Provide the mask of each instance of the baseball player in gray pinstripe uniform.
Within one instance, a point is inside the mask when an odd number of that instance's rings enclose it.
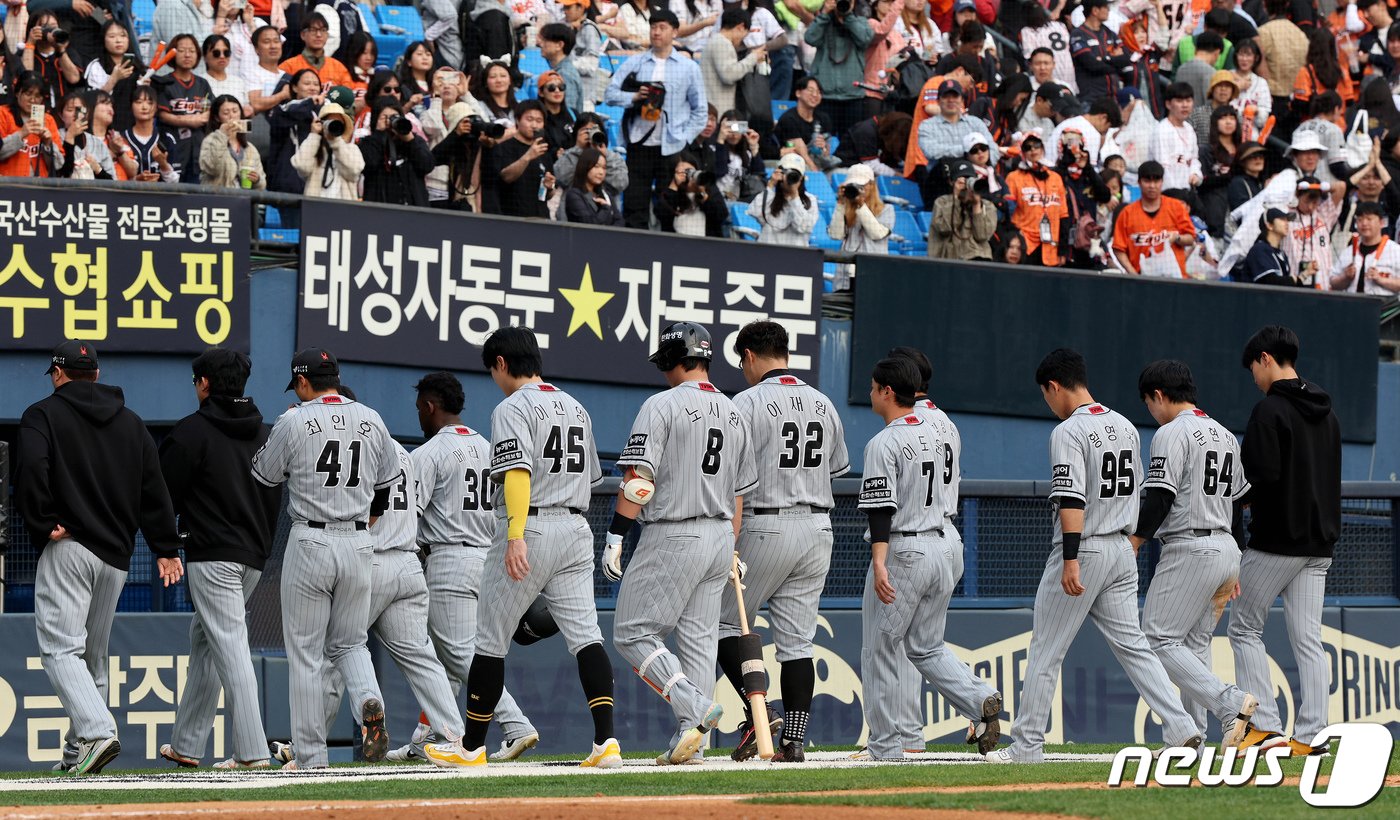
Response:
[[[721,595],[732,568],[744,494],[756,486],[757,474],[748,446],[747,427],[736,405],[707,380],[712,352],[709,332],[698,324],[677,321],[664,330],[650,359],[665,376],[672,389],[648,398],[640,410],[618,464],[625,472],[602,558],[604,574],[614,581],[622,577],[621,542],[638,517],[646,524],[619,591],[614,633],[615,646],[642,679],[670,703],[680,728],[668,751],[657,758],[658,765],[690,763],[723,713],[713,698],[712,676],[716,661]],[[673,632],[678,646],[674,654],[664,642]]]
[[[270,554],[281,501],[280,488],[268,488],[255,480],[248,469],[252,457],[269,436],[269,428],[252,399],[243,395],[252,364],[244,353],[214,347],[191,362],[199,410],[179,422],[160,446],[162,470],[185,537],[189,593],[196,612],[191,620],[189,669],[169,743],[160,747],[159,755],[183,767],[197,766],[207,745],[221,692],[228,703],[227,729],[233,754],[214,768],[268,768],[268,753],[246,625],[246,610]]]
[[[752,460],[758,467],[758,484],[746,495],[737,551],[746,563],[744,605],[750,617],[767,603],[780,668],[784,713],[780,726],[769,720],[775,734],[781,731],[781,742],[772,759],[776,762],[801,762],[815,681],[812,641],[816,630],[819,602],[830,564],[833,538],[829,512],[834,503],[830,480],[850,470],[842,423],[830,399],[788,372],[788,332],[778,323],[760,320],[741,328],[734,343],[749,388],[732,399],[749,430]],[[718,659],[727,677],[744,700],[737,596],[731,583],[723,588]],[[742,761],[758,754],[751,721],[746,719],[733,758]]]
[[[1242,525],[1242,500],[1249,490],[1234,435],[1196,406],[1197,391],[1189,367],[1180,361],[1164,360],[1149,364],[1139,377],[1139,392],[1153,418],[1162,425],[1152,439],[1145,495],[1132,543],[1135,551],[1148,539],[1159,536],[1163,547],[1142,614],[1144,633],[1196,721],[1204,738],[1206,708],[1222,720],[1222,748],[1239,743],[1258,704],[1257,698],[1231,684],[1225,684],[1210,671],[1211,637],[1225,605],[1232,597],[1238,581],[1240,554],[1233,530]]]
[[[867,445],[858,507],[869,516],[872,556],[868,585],[878,600],[865,617],[875,619],[882,640],[902,647],[910,661],[935,688],[965,716],[986,726],[977,740],[990,750],[998,739],[1002,697],[991,685],[978,677],[948,649],[944,640],[948,604],[963,570],[962,541],[946,538],[949,514],[943,489],[948,468],[945,432],[913,409],[921,382],[920,370],[908,356],[882,359],[873,370],[871,388],[872,408],[887,424]],[[902,757],[902,749],[871,746],[872,758]]]
[[[1163,721],[1163,736],[1171,746],[1198,747],[1202,741],[1194,720],[1186,713],[1160,661],[1150,649],[1139,624],[1137,608],[1138,573],[1134,552],[1128,538],[1137,522],[1139,503],[1136,469],[1140,450],[1138,433],[1125,417],[1094,401],[1088,389],[1085,361],[1076,351],[1060,348],[1048,354],[1036,370],[1036,381],[1048,406],[1061,421],[1050,436],[1052,479],[1050,498],[1057,508],[1053,544],[1036,596],[1027,671],[1015,721],[1015,744],[986,754],[986,759],[995,763],[1042,762],[1045,733],[1063,658],[1086,617],[1091,617],[1142,697]]]
[[[460,414],[465,406],[464,390],[456,377],[442,370],[427,375],[415,385],[418,419],[426,441],[410,454],[418,486],[417,499],[420,515],[417,540],[427,553],[428,603],[427,626],[437,652],[456,690],[466,682],[475,651],[482,574],[496,527],[490,480],[490,440],[463,424]],[[539,735],[508,692],[503,690],[495,709],[495,719],[506,733],[501,750],[489,756],[495,760],[513,760],[538,743]],[[390,752],[389,759],[426,758],[421,741]],[[424,736],[429,726],[421,724],[415,738]]]
[[[161,472],[155,443],[139,417],[125,406],[121,388],[99,383],[98,353],[89,342],[67,341],[55,348],[47,373],[55,392],[26,409],[20,422],[16,476],[16,503],[39,555],[35,579],[35,623],[42,665],[69,720],[61,759],[54,769],[75,774],[98,773],[120,753],[116,721],[108,708],[108,648],[112,623],[125,582],[139,526],[156,557],[156,570],[166,586],[179,581],[183,573],[174,514]]]
[[[591,487],[602,479],[588,411],[564,391],[543,381],[541,356],[534,334],[526,328],[506,327],[495,331],[483,345],[482,360],[506,398],[492,413],[491,479],[500,487],[494,506],[498,518],[495,536],[482,577],[476,652],[468,677],[466,754],[471,765],[486,765],[485,735],[504,688],[504,658],[522,617],[542,593],[578,665],[580,679],[594,724],[593,749],[580,766],[592,768],[614,768],[622,765],[619,745],[613,733],[613,671],[598,627],[593,588],[593,534],[583,515],[591,500]],[[439,748],[429,744],[425,750],[431,759]]]
[[[292,379],[288,386],[302,402],[279,417],[265,445],[252,459],[253,476],[268,486],[287,483],[290,495],[288,510],[292,522],[282,567],[281,592],[284,637],[289,662],[292,738],[297,758],[284,766],[301,769],[327,766],[323,660],[335,664],[351,693],[362,726],[364,759],[374,762],[384,759],[388,743],[382,698],[366,644],[374,545],[368,526],[387,506],[390,489],[403,478],[392,440],[378,412],[338,394],[339,366],[330,351],[312,348],[297,353],[292,362]]]
[[[393,442],[394,454],[404,475],[391,490],[387,508],[368,530],[375,541],[368,623],[399,667],[429,719],[430,728],[447,745],[457,745],[465,729],[444,667],[435,653],[428,634],[429,594],[416,544],[419,502],[417,479],[410,456],[397,442]],[[332,667],[328,676],[333,678],[326,714],[331,717],[339,710],[342,682]],[[462,766],[461,755],[446,756],[432,763],[445,767]]]
[[[880,630],[875,611],[880,604],[868,571],[862,602],[862,648],[861,671],[863,694],[862,700],[868,731],[867,747],[852,755],[852,759],[867,760],[876,758],[900,759],[906,754],[923,752],[925,747],[922,695],[924,677],[909,659],[901,642]],[[886,356],[908,358],[919,372],[920,382],[912,411],[939,431],[943,447],[943,469],[934,491],[940,497],[948,517],[943,536],[962,554],[961,536],[952,522],[958,507],[961,443],[959,431],[945,412],[928,397],[928,384],[932,377],[932,363],[920,350],[910,347],[895,347]],[[982,752],[989,751],[987,724],[979,719],[970,723],[967,742],[986,745]]]
[[[1300,689],[1293,737],[1287,741],[1293,756],[1323,754],[1328,747],[1309,745],[1327,724],[1330,672],[1320,633],[1326,578],[1341,529],[1341,444],[1339,426],[1328,393],[1298,376],[1295,366],[1299,351],[1299,338],[1285,326],[1267,326],[1254,335],[1243,350],[1242,362],[1265,397],[1256,406],[1247,424],[1240,456],[1252,482],[1250,537],[1240,565],[1240,595],[1233,605],[1228,631],[1235,657],[1237,679],[1242,687],[1263,697],[1240,747],[1281,745],[1283,725],[1273,691],[1262,633],[1274,600],[1282,595],[1289,639],[1299,670]]]

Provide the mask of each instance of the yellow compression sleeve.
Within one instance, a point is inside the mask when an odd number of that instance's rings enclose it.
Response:
[[[505,504],[508,516],[508,539],[522,539],[524,534],[530,501],[531,479],[529,471],[522,469],[512,469],[506,473],[504,487]]]

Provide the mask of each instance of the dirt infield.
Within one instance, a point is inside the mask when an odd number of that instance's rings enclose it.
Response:
[[[290,819],[310,814],[338,820],[381,820],[394,813],[411,813],[413,820],[551,820],[555,818],[588,818],[592,820],[635,820],[640,816],[653,820],[812,820],[813,806],[747,805],[741,802],[755,795],[644,797],[612,797],[600,796],[582,798],[544,798],[399,801],[295,801],[277,802],[128,804],[108,807],[94,806],[7,807],[2,811],[7,820],[126,820],[130,818],[207,818],[211,820],[266,820],[274,816]],[[998,815],[992,812],[841,806],[839,815],[857,820],[980,820]],[[1078,787],[1088,784],[1053,784],[1055,788]],[[1050,817],[1054,815],[1021,815],[1025,817]]]

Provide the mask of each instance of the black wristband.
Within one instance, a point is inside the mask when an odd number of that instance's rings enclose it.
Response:
[[[867,510],[867,514],[871,536],[871,543],[886,542],[890,540],[894,510],[888,507]]]
[[[615,512],[607,532],[623,537],[625,537],[634,525],[635,520],[623,515],[619,512]]]
[[[370,511],[370,515],[377,518],[383,515],[388,509],[389,505],[391,488],[387,487],[375,491],[371,504]]]
[[[1068,533],[1063,533],[1062,547],[1063,557],[1064,561],[1073,560],[1077,560],[1082,534],[1078,532]]]

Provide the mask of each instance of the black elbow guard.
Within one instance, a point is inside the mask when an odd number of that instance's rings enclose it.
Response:
[[[375,518],[381,516],[388,510],[391,488],[384,488],[375,491],[371,504],[370,511],[370,517]]]

